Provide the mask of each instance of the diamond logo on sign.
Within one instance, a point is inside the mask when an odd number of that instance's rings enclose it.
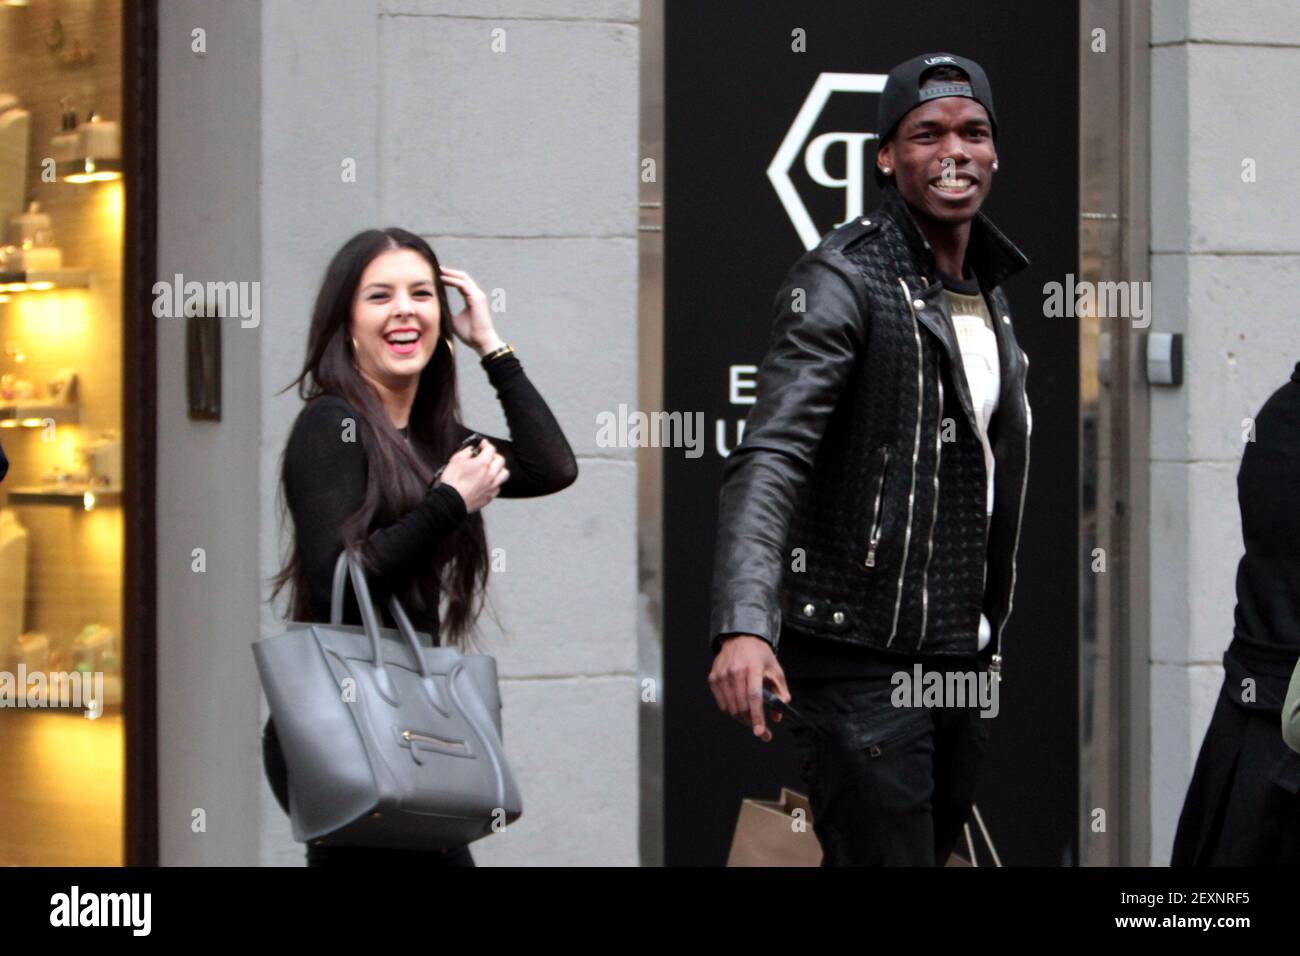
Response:
[[[866,143],[875,140],[878,134],[856,131],[832,131],[809,137],[831,96],[836,93],[881,93],[888,76],[884,74],[823,73],[817,79],[767,169],[767,175],[805,248],[810,249],[817,244],[821,235],[789,173],[801,159],[807,175],[819,186],[844,190],[844,216],[841,223],[861,215],[864,210],[865,163]],[[845,148],[846,165],[844,179],[836,179],[826,170],[826,157],[831,147]]]

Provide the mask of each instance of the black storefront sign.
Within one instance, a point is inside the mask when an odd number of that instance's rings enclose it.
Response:
[[[709,585],[723,455],[735,445],[754,396],[753,377],[769,338],[774,294],[792,263],[830,227],[873,207],[877,95],[891,66],[918,53],[953,52],[981,62],[992,83],[999,122],[999,177],[984,210],[1033,262],[1006,286],[1020,343],[1032,360],[1027,385],[1035,420],[1014,613],[1003,636],[1006,676],[977,801],[1005,864],[1061,865],[1078,860],[1079,731],[1078,654],[1079,329],[1072,320],[1044,318],[1042,287],[1078,269],[1078,7],[1075,2],[893,3],[829,0],[798,4],[768,0],[669,0],[665,21],[664,408],[704,418],[703,455],[664,450],[664,840],[667,865],[722,864],[743,797],[775,798],[781,785],[799,786],[798,762],[786,732],[766,746],[717,711],[707,685]]]

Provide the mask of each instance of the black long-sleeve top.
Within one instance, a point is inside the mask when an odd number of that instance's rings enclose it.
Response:
[[[366,454],[361,441],[342,441],[345,417],[358,422],[360,414],[342,397],[324,394],[310,401],[298,416],[287,444],[285,464],[285,492],[311,597],[314,621],[328,620],[334,566],[343,547],[342,525],[363,503],[367,479]],[[504,457],[509,476],[499,492],[501,497],[521,498],[545,495],[565,488],[577,478],[577,464],[571,449],[551,411],[523,371],[520,361],[512,354],[490,362],[486,371],[502,405],[511,439],[484,435]],[[367,580],[385,625],[393,626],[381,596],[396,592],[416,563],[425,564],[442,541],[459,527],[467,515],[465,502],[453,487],[441,482],[428,489],[419,504],[391,524],[370,529],[367,550],[375,565]],[[407,608],[416,630],[438,637],[437,596],[428,596],[431,612],[422,616]],[[360,617],[350,586],[345,590],[344,623],[360,624]],[[462,426],[461,438],[471,433]]]
[[[1300,652],[1300,510],[1296,504],[1296,492],[1300,485],[1300,365],[1298,361],[1288,382],[1272,394],[1255,417],[1253,440],[1246,442],[1237,480],[1245,552],[1237,568],[1233,639],[1224,655],[1225,681],[1223,692],[1237,706],[1278,715]],[[1245,699],[1242,681],[1249,677],[1255,681],[1254,700]]]

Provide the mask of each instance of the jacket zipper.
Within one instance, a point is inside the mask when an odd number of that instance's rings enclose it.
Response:
[[[881,510],[883,491],[887,472],[889,457],[889,447],[882,448],[883,459],[873,513],[872,524],[868,539],[868,550],[864,565],[869,568],[874,567],[876,555],[882,531]]]
[[[904,279],[898,278],[913,318],[914,332],[917,350],[918,381],[917,396],[917,414],[912,461],[911,482],[909,494],[907,527],[904,539],[904,546],[891,632],[885,647],[890,647],[896,635],[911,535],[915,493],[917,464],[919,456],[924,390],[924,369],[921,339],[918,322],[910,293]]]
[[[936,430],[936,451],[934,481],[934,497],[926,560],[923,571],[922,610],[922,620],[920,636],[917,646],[918,650],[925,639],[928,611],[928,568],[932,557],[934,532],[937,518],[940,484],[940,471],[942,436],[943,389],[941,376],[936,376],[937,392],[937,405],[938,426]]]
[[[999,623],[995,648],[990,665],[990,670],[1001,680],[1001,672],[1002,656],[1000,652],[1002,632],[1013,608],[1016,579],[1016,560],[1020,538],[1030,458],[1029,406],[1027,400],[1026,376],[1022,376],[1022,404],[1026,420],[1025,457],[1017,521],[1017,528],[1013,546],[1012,563],[1012,573],[1006,611]],[[1021,350],[1027,374],[1028,359]]]

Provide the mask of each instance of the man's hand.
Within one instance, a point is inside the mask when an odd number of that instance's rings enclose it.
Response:
[[[768,642],[754,635],[739,634],[724,638],[722,646],[714,661],[708,680],[718,708],[753,729],[753,733],[766,743],[773,738],[766,724],[762,691],[765,683],[770,683],[778,697],[787,704],[791,699],[782,670]],[[773,717],[774,723],[782,718],[777,712]]]

